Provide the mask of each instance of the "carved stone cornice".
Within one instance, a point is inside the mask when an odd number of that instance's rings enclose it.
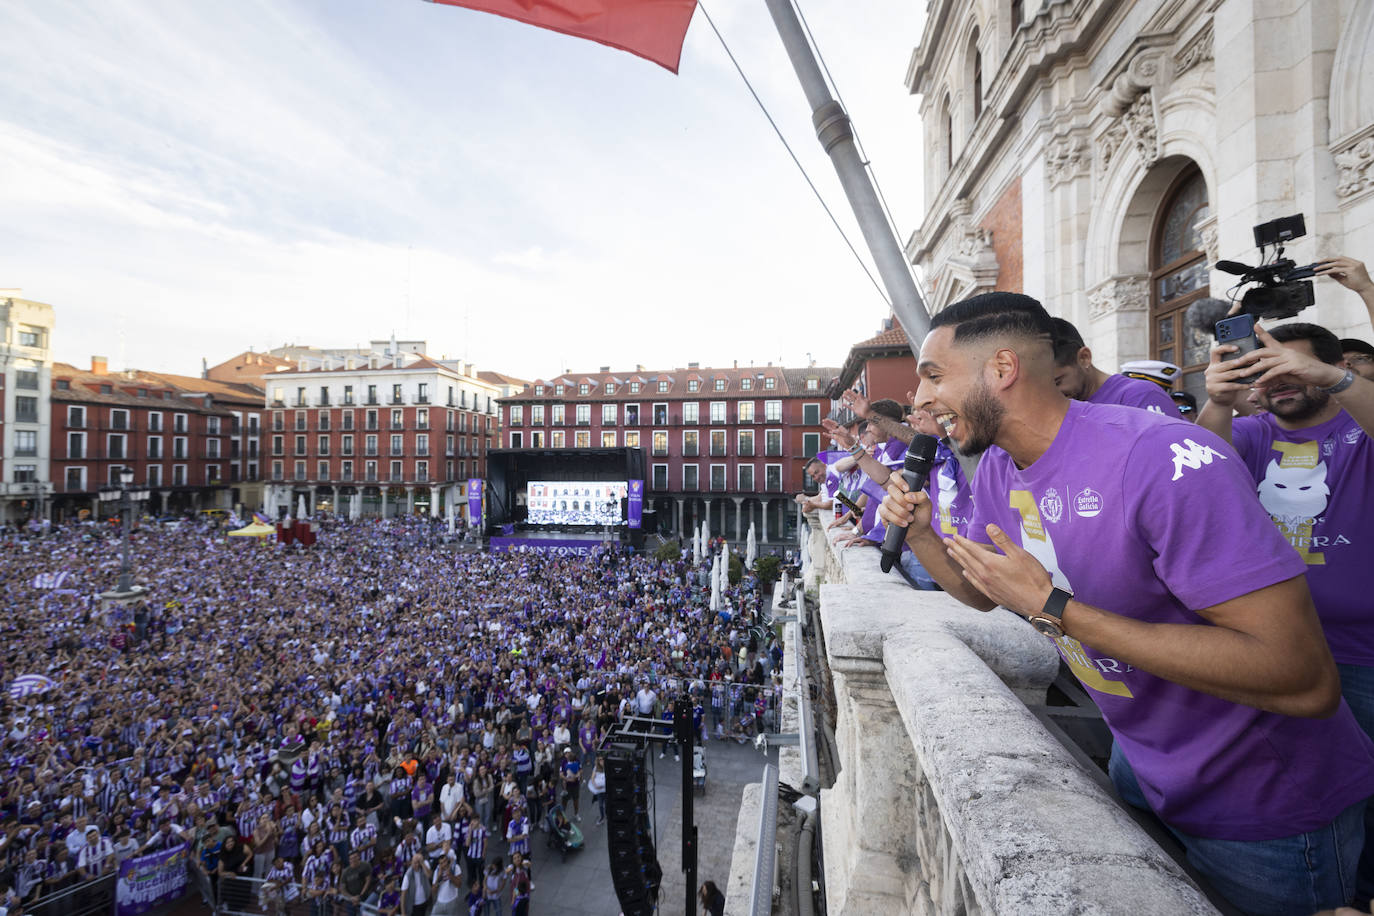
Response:
[[[1175,59],[1174,76],[1179,76],[1199,65],[1213,61],[1213,28],[1210,19],[1207,23],[1191,41],[1183,47]]]
[[[1092,157],[1086,137],[1079,132],[1055,138],[1047,146],[1045,155],[1046,175],[1051,188],[1078,177],[1089,174]]]
[[[1109,279],[1090,290],[1088,294],[1090,320],[1095,320],[1113,312],[1138,311],[1148,310],[1149,304],[1149,278],[1145,275],[1121,275]]]
[[[1217,216],[1213,214],[1196,222],[1195,227],[1201,239],[1208,264],[1215,264],[1219,259],[1219,228]]]
[[[1331,149],[1338,171],[1336,192],[1343,207],[1374,193],[1374,124],[1343,140]]]

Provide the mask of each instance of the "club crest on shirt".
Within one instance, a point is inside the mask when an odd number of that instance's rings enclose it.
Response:
[[[1084,518],[1093,518],[1100,514],[1102,507],[1102,498],[1100,493],[1088,487],[1074,497],[1074,510],[1077,515]]]
[[[1051,523],[1056,523],[1060,521],[1063,513],[1064,505],[1055,488],[1049,488],[1039,501],[1039,509],[1044,518]]]

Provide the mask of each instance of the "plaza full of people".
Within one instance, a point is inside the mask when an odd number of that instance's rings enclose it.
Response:
[[[138,526],[131,536],[137,582],[149,590],[135,605],[104,609],[96,598],[118,573],[118,525],[88,522],[8,535],[0,544],[4,681],[41,674],[53,687],[0,705],[0,906],[15,916],[54,892],[113,873],[123,859],[187,844],[207,894],[231,910],[280,912],[307,904],[314,915],[358,913],[365,903],[383,914],[528,913],[536,891],[530,868],[550,830],[600,829],[605,815],[601,739],[626,716],[662,717],[678,695],[690,696],[700,740],[747,739],[771,724],[782,650],[753,622],[760,598],[752,575],[724,591],[724,613],[709,610],[708,557],[661,560],[604,545],[591,557],[459,552],[430,520],[328,521],[309,549],[228,537],[212,522]]]

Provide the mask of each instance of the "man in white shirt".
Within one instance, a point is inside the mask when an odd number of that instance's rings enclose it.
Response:
[[[458,782],[455,775],[450,773],[448,781],[442,788],[440,794],[440,804],[444,822],[452,822],[457,814],[457,810],[464,798],[464,789],[462,784]]]
[[[657,699],[657,695],[646,682],[637,693],[635,702],[637,715],[652,717],[656,709]]]
[[[444,822],[441,813],[435,813],[432,817],[432,822],[426,833],[425,842],[426,853],[431,861],[437,860],[443,850],[445,841],[452,841],[452,830],[450,825]]]

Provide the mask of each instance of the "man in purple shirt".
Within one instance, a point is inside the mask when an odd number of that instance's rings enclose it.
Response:
[[[1199,417],[1199,424],[1232,443],[1251,473],[1260,501],[1276,527],[1305,564],[1307,582],[1341,677],[1342,693],[1363,730],[1374,737],[1374,562],[1370,545],[1374,538],[1374,438],[1374,383],[1345,368],[1342,342],[1327,328],[1299,322],[1257,331],[1262,348],[1235,359],[1235,346],[1215,347],[1206,374],[1209,399]],[[1360,866],[1358,903],[1366,907],[1374,891],[1374,843],[1367,842]],[[1257,374],[1256,400],[1263,413],[1232,419],[1232,409],[1252,386],[1235,380]],[[1366,810],[1366,837],[1374,836],[1374,812]]]
[[[1353,894],[1365,799],[1374,793],[1374,747],[1340,696],[1340,681],[1308,592],[1301,561],[1270,523],[1240,459],[1221,439],[1174,416],[1065,399],[1055,386],[1051,318],[1037,301],[1017,293],[990,293],[950,306],[935,316],[921,352],[916,407],[929,411],[965,455],[986,452],[973,483],[974,515],[967,537],[940,538],[930,525],[930,501],[925,493],[909,493],[895,476],[881,510],[885,523],[908,526],[907,542],[940,586],[968,605],[986,611],[1002,605],[1054,640],[1061,655],[1096,701],[1115,738],[1110,776],[1125,801],[1154,810],[1183,844],[1191,863],[1238,908],[1255,913],[1304,912],[1344,905]]]
[[[1171,417],[1177,415],[1178,411],[1171,397],[1156,383],[1117,374],[1108,374],[1094,365],[1092,353],[1073,324],[1061,318],[1050,318],[1053,324],[1055,369],[1054,380],[1061,393],[1073,399],[1101,404],[1118,404],[1145,409]]]

